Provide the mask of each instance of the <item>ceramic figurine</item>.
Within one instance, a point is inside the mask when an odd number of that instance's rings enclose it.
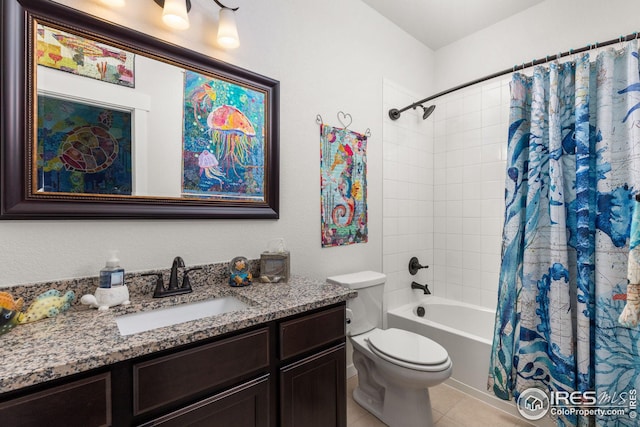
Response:
[[[18,312],[22,309],[24,302],[22,298],[19,298],[16,300],[13,299],[12,295],[6,292],[0,292],[0,307],[5,308],[5,309]]]
[[[246,258],[242,257],[237,257],[231,260],[230,267],[230,277],[229,282],[230,286],[235,287],[241,287],[250,285],[252,281],[252,276],[248,269],[248,262]]]
[[[82,296],[80,302],[91,307],[96,308],[101,311],[107,310],[111,307],[119,305],[126,305],[130,304],[128,288],[125,284],[121,286],[115,286],[111,288],[96,288],[94,295],[89,294]]]
[[[18,320],[17,320],[19,312],[14,310],[10,310],[4,307],[0,308],[0,335],[4,334],[8,332],[15,326],[18,324]]]
[[[20,313],[17,320],[19,324],[29,323],[49,317],[54,317],[60,313],[69,309],[71,304],[75,297],[75,293],[72,291],[68,291],[63,295],[57,290],[52,289],[39,295],[24,313]]]

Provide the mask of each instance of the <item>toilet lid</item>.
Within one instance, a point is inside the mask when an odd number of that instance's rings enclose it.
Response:
[[[447,352],[442,346],[428,338],[409,331],[391,328],[369,337],[369,344],[382,353],[394,359],[418,365],[435,365],[442,364],[447,361],[449,357]]]

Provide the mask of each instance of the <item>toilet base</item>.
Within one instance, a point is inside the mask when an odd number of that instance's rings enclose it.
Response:
[[[358,385],[353,392],[353,397],[354,401],[358,403],[362,407],[377,418],[383,421],[382,416],[381,410],[383,402],[375,399],[363,392],[361,388]]]
[[[380,358],[368,348],[363,337],[350,337],[354,348],[353,355],[354,365],[358,373],[358,384],[353,393],[354,400],[365,409],[390,427],[433,427],[433,420],[428,388],[444,382],[451,374],[451,365],[442,371],[429,372],[414,370],[398,366]]]
[[[388,390],[383,401],[378,400],[368,395],[358,386],[353,390],[353,398],[356,402],[370,413],[390,427],[433,427],[433,420],[428,389],[418,390],[398,390]]]

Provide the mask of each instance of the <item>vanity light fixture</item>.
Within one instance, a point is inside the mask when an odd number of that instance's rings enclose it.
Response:
[[[159,6],[163,7],[163,11],[162,18],[164,23],[170,27],[179,30],[184,30],[189,28],[189,23],[188,12],[191,8],[191,0],[154,0]]]
[[[221,7],[219,14],[217,41],[220,46],[229,49],[233,49],[239,47],[240,44],[235,17],[235,13],[240,7],[232,8],[225,6],[217,0],[213,0],[217,5]]]
[[[220,7],[218,25],[217,42],[222,48],[231,49],[237,48],[240,44],[235,16],[235,13],[240,7],[231,8],[224,5],[219,0],[212,0]],[[154,0],[154,2],[163,8],[163,20],[165,24],[175,29],[183,30],[189,28],[189,24],[188,13],[191,8],[191,0]],[[101,0],[104,2],[113,1],[117,2],[125,0]]]

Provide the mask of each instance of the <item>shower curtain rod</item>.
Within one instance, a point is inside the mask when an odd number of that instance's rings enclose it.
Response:
[[[592,49],[599,48],[639,38],[638,33],[634,32],[625,36],[603,42],[599,42],[574,50],[572,49],[568,51],[560,53],[540,59],[534,59],[530,62],[519,65],[515,65],[511,68],[500,71],[471,81],[432,95],[401,109],[393,109],[389,110],[389,117],[393,120],[399,119],[401,113],[411,108],[416,108],[423,103],[448,94],[494,78],[535,66],[540,65],[567,56],[588,51]]]

